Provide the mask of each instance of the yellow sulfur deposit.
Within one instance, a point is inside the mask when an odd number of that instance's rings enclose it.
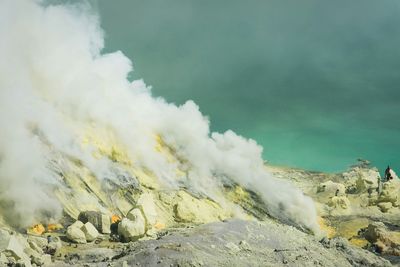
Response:
[[[41,235],[46,231],[45,227],[41,224],[37,224],[27,229],[27,233],[30,234],[37,235]]]
[[[318,225],[320,226],[321,231],[325,233],[328,238],[331,238],[335,236],[336,235],[336,231],[335,228],[327,224],[326,220],[324,218],[320,217],[317,218]]]

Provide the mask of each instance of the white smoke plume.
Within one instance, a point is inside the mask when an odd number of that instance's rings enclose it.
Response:
[[[59,5],[46,5],[39,1],[19,0],[0,0],[0,59],[0,210],[13,210],[11,216],[29,223],[39,216],[57,216],[61,210],[51,191],[60,184],[59,178],[49,170],[48,163],[51,156],[42,143],[46,140],[51,147],[90,164],[96,164],[96,159],[81,148],[79,131],[84,125],[91,123],[112,129],[127,150],[132,161],[149,169],[162,181],[172,186],[177,184],[175,171],[177,167],[186,171],[185,184],[205,194],[210,194],[220,183],[217,177],[225,176],[259,193],[267,204],[271,213],[275,216],[288,219],[311,229],[316,229],[316,213],[313,201],[292,186],[274,178],[265,170],[261,156],[263,149],[252,140],[247,140],[230,131],[223,134],[210,133],[208,120],[199,111],[198,107],[191,101],[179,107],[154,97],[142,81],[128,82],[127,75],[132,70],[131,61],[120,52],[102,54],[103,34],[99,26],[98,17],[90,12],[88,5],[71,6]],[[178,157],[185,159],[184,163],[172,163],[154,149],[156,145],[155,134],[161,136],[165,143],[174,149]]]

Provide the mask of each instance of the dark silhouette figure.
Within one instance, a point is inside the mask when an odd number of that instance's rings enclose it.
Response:
[[[391,169],[389,165],[388,166],[385,171],[385,177],[386,181],[388,181],[394,178],[392,176],[391,173]]]

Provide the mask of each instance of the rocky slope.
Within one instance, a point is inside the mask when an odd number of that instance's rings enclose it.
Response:
[[[59,155],[62,165],[52,166],[60,173],[69,190],[59,190],[56,195],[63,205],[63,216],[57,221],[41,222],[25,230],[8,223],[7,216],[3,213],[3,226],[0,234],[1,264],[12,266],[16,264],[44,266],[266,266],[390,266],[398,263],[399,241],[396,236],[399,230],[398,181],[394,180],[382,184],[381,190],[378,183],[379,173],[374,169],[364,166],[358,166],[343,174],[329,174],[266,165],[266,169],[277,177],[292,182],[315,200],[320,218],[321,233],[315,235],[298,225],[290,226],[291,222],[276,219],[269,214],[268,207],[257,194],[227,179],[220,194],[224,200],[223,204],[200,194],[183,187],[172,189],[164,186],[151,174],[127,162],[123,153],[114,148],[98,150],[111,159],[116,179],[95,179],[82,163]],[[391,202],[390,209],[381,208],[380,203]]]
[[[369,166],[364,160],[344,173],[331,174],[270,166],[266,167],[278,177],[288,180],[303,190],[304,193],[312,197],[317,205],[318,213],[321,217],[320,224],[329,237],[342,237],[348,240],[351,244],[368,250],[377,252],[381,255],[389,259],[394,263],[399,264],[400,258],[400,181],[396,176],[393,180],[386,181],[381,177],[377,169]]]
[[[217,133],[210,130],[209,119],[201,114],[199,107],[190,100],[179,107],[154,96],[142,80],[131,81],[132,63],[120,51],[104,54],[104,37],[98,17],[91,11],[86,0],[63,5],[58,1],[0,0],[0,35],[9,37],[0,42],[0,110],[0,265],[17,266],[105,265],[178,266],[308,265],[341,266],[390,266],[389,262],[371,251],[387,257],[398,257],[398,179],[379,185],[377,171],[366,166],[359,166],[345,173],[332,175],[264,165],[261,148],[254,140],[244,138],[231,131]],[[324,239],[325,234],[330,237],[342,236],[350,242],[342,239]]]

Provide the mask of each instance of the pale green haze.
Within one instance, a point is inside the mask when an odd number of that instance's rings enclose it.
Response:
[[[231,129],[246,137],[255,139],[264,149],[264,158],[271,163],[332,172],[344,170],[358,158],[365,158],[381,169],[390,164],[400,171],[400,121],[399,116],[400,88],[400,2],[396,0],[297,0],[255,1],[231,0],[227,1],[207,0],[100,0],[92,3],[100,14],[101,24],[106,36],[105,52],[120,50],[132,60],[135,70],[129,79],[143,79],[152,89],[154,95],[164,97],[167,101],[181,104],[190,99],[194,100],[200,107],[201,111],[210,118],[212,130],[221,132]]]

